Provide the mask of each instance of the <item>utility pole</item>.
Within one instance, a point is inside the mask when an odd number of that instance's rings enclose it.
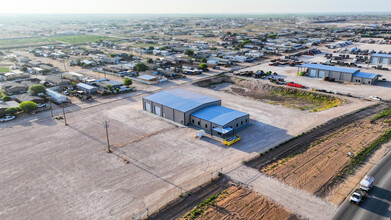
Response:
[[[53,117],[52,105],[51,100],[49,97],[49,102],[51,114],[51,117]]]
[[[63,116],[64,118],[65,126],[67,126],[67,124],[65,112],[64,107],[64,103],[62,103]]]
[[[108,128],[108,124],[106,120],[104,123],[104,127],[106,131],[107,143],[107,153],[111,153],[110,145],[109,141]]]

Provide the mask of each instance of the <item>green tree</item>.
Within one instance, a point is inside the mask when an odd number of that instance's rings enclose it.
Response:
[[[42,69],[42,74],[46,75],[47,74],[51,72],[49,69],[44,69],[43,71]]]
[[[147,63],[152,64],[153,63],[153,59],[149,58],[147,61]]]
[[[212,47],[209,49],[213,51],[216,50],[218,49],[215,47]]]
[[[113,54],[109,54],[110,59],[111,58],[113,58],[117,55]]]
[[[204,71],[206,71],[208,69],[208,65],[205,63],[201,63],[199,66],[199,68],[203,70]]]
[[[201,61],[201,62],[206,63],[207,61],[207,59],[206,58],[202,58]]]
[[[30,86],[29,91],[31,95],[36,95],[40,93],[45,93],[46,91],[46,90],[45,86],[44,86],[40,84],[38,84]]]
[[[9,115],[13,115],[17,113],[18,111],[18,109],[14,107],[10,107],[12,108],[8,108],[5,110],[5,114]]]
[[[189,49],[188,49],[183,53],[188,56],[193,56],[194,55],[194,51],[193,51]]]
[[[149,46],[148,50],[154,50],[155,48],[153,46]]]
[[[111,91],[112,93],[113,89],[111,85],[106,85],[106,89],[107,87],[108,91]]]
[[[143,63],[137,63],[136,66],[136,70],[139,71],[144,71],[148,70],[148,66],[147,66]]]
[[[123,82],[123,83],[125,86],[129,86],[132,85],[132,80],[127,78],[125,78]]]
[[[10,101],[11,99],[11,97],[9,96],[3,96],[2,99],[4,101]]]
[[[19,104],[19,109],[20,109],[27,113],[31,113],[32,112],[38,108],[38,105],[32,101],[25,101]]]
[[[27,72],[28,68],[27,70],[27,67],[23,66],[25,67],[21,67],[23,68],[21,69],[23,72]]]

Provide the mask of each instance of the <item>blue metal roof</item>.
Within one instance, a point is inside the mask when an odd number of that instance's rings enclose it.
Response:
[[[237,118],[248,115],[247,113],[242,112],[238,111],[228,108],[222,106],[216,105],[217,106],[213,106],[205,108],[197,112],[192,114],[193,116],[213,123],[222,126],[224,126],[232,121]]]
[[[387,58],[391,58],[391,54],[372,54],[373,57],[380,57]]]
[[[379,74],[368,73],[362,72],[358,72],[354,74],[353,73],[353,77],[357,77],[366,78],[375,79],[378,75]]]
[[[162,91],[146,97],[144,99],[175,109],[182,112],[187,112],[201,105],[221,100],[218,99],[202,95],[185,90],[181,89],[174,89],[172,90]]]
[[[323,65],[319,64],[305,63],[307,64],[302,64],[300,67],[315,69],[325,70],[330,71],[340,72],[349,73],[355,73],[359,71],[358,69],[346,68],[339,67],[333,66]]]

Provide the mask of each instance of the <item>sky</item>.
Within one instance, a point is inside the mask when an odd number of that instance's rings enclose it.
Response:
[[[391,12],[391,7],[390,0],[60,0],[0,0],[0,14],[55,14],[64,13],[81,14],[88,13],[93,14],[102,13],[113,14],[117,13],[130,14],[233,14],[264,14],[287,13],[303,13],[356,12]]]

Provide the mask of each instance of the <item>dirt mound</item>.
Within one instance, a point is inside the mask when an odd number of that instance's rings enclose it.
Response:
[[[252,80],[247,80],[239,78],[232,78],[230,83],[234,83],[231,86],[225,87],[221,90],[238,95],[248,97],[272,104],[281,105],[285,107],[296,108],[302,110],[316,111],[320,111],[324,110],[344,104],[346,101],[337,97],[332,96],[309,91],[302,90],[283,86],[277,86]],[[214,84],[213,87],[217,87]]]
[[[294,215],[293,215],[268,199],[255,192],[245,188],[235,186],[231,186],[226,190],[219,194],[214,203],[205,209],[201,215],[199,215],[197,219],[219,220],[224,219],[295,219],[299,219]],[[185,215],[187,216],[179,219],[194,219],[194,215]]]

